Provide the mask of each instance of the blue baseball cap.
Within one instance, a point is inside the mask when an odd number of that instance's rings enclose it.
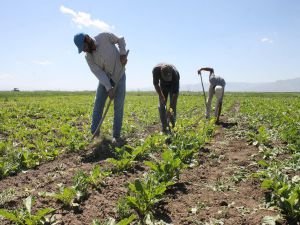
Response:
[[[84,39],[86,35],[85,33],[79,33],[75,35],[74,38],[74,42],[78,49],[78,51],[80,54],[83,50],[84,44]]]

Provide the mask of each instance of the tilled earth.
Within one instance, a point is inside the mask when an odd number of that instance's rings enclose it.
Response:
[[[234,119],[223,116],[215,134],[211,141],[199,150],[199,165],[184,170],[181,174],[178,183],[167,192],[164,199],[157,207],[155,214],[156,218],[170,224],[178,225],[189,224],[198,224],[259,225],[265,216],[276,216],[280,212],[264,208],[264,193],[260,187],[260,183],[249,175],[258,169],[256,163],[259,158],[258,150],[254,145],[249,145],[245,139],[239,135],[243,129]],[[14,209],[22,205],[22,199],[30,195],[36,196],[36,202],[34,206],[34,211],[38,208],[52,207],[57,209],[55,213],[57,224],[84,225],[91,225],[93,219],[105,220],[110,217],[117,218],[116,206],[118,199],[126,193],[126,183],[142,176],[144,172],[142,162],[138,168],[124,174],[112,175],[106,179],[106,186],[99,190],[89,190],[89,197],[81,204],[78,210],[62,208],[61,204],[48,197],[41,197],[38,193],[47,192],[58,192],[58,183],[67,186],[72,185],[74,175],[78,170],[89,171],[98,163],[103,167],[109,166],[104,160],[111,156],[107,150],[111,147],[109,141],[104,141],[84,152],[67,154],[61,156],[54,161],[45,163],[34,170],[30,170],[0,181],[0,192],[14,188],[14,194],[1,202],[0,208]],[[0,219],[0,224],[6,225],[12,223]]]

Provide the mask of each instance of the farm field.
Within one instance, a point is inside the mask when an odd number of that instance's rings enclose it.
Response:
[[[215,125],[214,119],[208,120],[204,119],[204,105],[202,93],[181,93],[178,100],[177,124],[171,135],[161,134],[158,112],[158,97],[154,93],[135,92],[127,93],[122,133],[127,142],[125,146],[116,149],[111,143],[112,117],[112,106],[101,128],[101,138],[91,142],[91,135],[89,129],[94,96],[94,92],[0,92],[0,224],[95,224],[198,224],[202,225],[229,224],[300,224],[300,93],[226,93],[220,123]]]

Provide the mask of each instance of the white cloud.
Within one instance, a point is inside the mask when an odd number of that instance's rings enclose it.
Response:
[[[34,64],[43,65],[44,66],[52,64],[52,62],[47,60],[34,60],[32,61]]]
[[[94,27],[99,29],[103,31],[112,31],[114,28],[114,26],[110,26],[110,25],[98,19],[92,19],[90,14],[83,12],[76,12],[73,10],[62,5],[61,7],[60,5],[60,11],[64,14],[68,14],[72,16],[72,20],[79,28],[86,27]]]
[[[269,43],[272,44],[273,42],[273,40],[266,37],[265,37],[261,39],[261,42],[265,43]]]

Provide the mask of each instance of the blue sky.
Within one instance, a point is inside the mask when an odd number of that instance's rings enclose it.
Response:
[[[101,32],[106,31],[112,32],[119,36],[124,36],[130,53],[128,58],[127,71],[127,90],[134,90],[152,86],[152,68],[159,62],[173,63],[179,70],[181,77],[181,85],[199,83],[200,80],[196,73],[197,69],[203,66],[209,66],[215,68],[215,73],[225,78],[226,82],[265,82],[300,77],[299,65],[300,59],[300,0],[227,0],[185,0],[153,0],[149,1],[127,0],[103,1],[97,0],[67,0],[63,1],[55,0],[31,0],[21,1],[11,0],[1,2],[0,15],[0,24],[1,30],[0,41],[1,45],[0,90],[10,90],[17,87],[23,90],[95,90],[98,82],[96,78],[90,71],[82,54],[78,54],[73,41],[74,34],[84,32],[94,36]],[[205,81],[209,80],[204,76]]]

